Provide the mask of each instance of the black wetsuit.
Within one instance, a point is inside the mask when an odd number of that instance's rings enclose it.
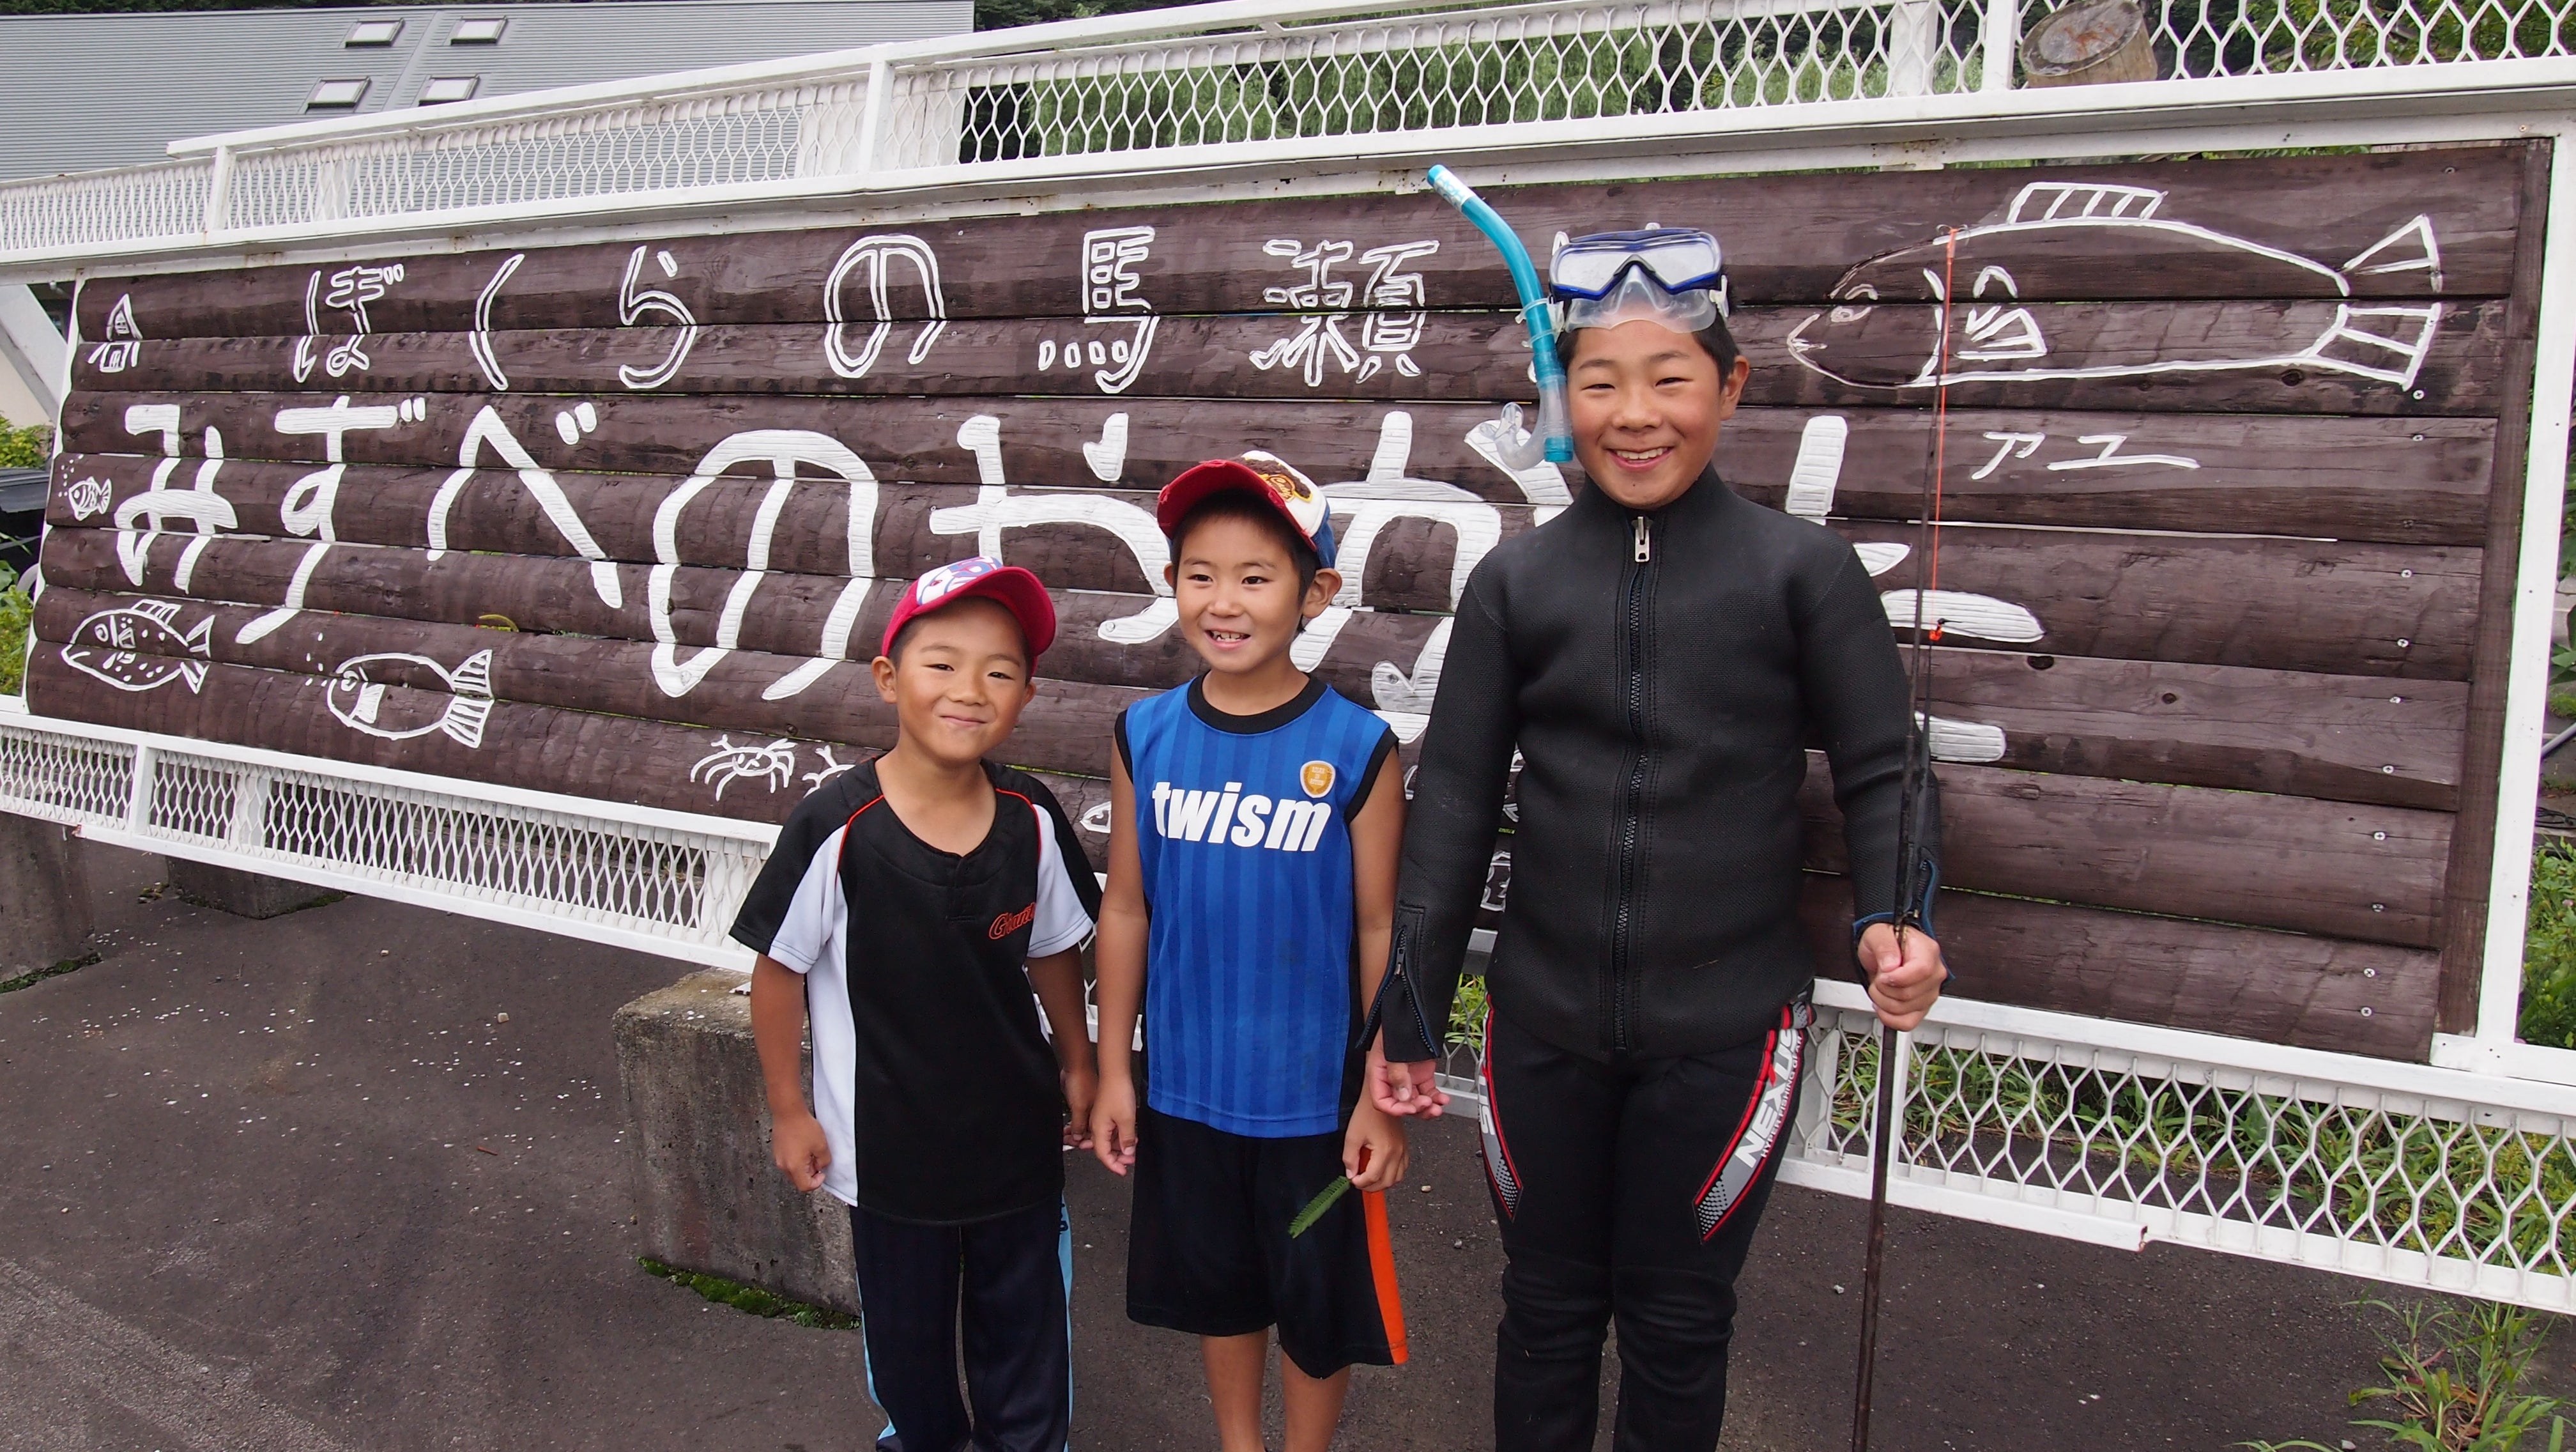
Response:
[[[1499,826],[1515,748],[1521,753],[1511,889],[1489,971],[1487,1159],[1509,1264],[1497,1365],[1497,1440],[1502,1452],[1589,1448],[1602,1335],[1616,1310],[1623,1369],[1620,1452],[1708,1452],[1722,1416],[1733,1280],[1777,1168],[1815,960],[1799,921],[1803,828],[1797,799],[1811,745],[1829,757],[1857,902],[1893,908],[1909,717],[1904,673],[1878,590],[1850,546],[1826,529],[1741,499],[1711,472],[1663,510],[1638,515],[1588,486],[1561,516],[1487,555],[1461,597],[1409,809],[1389,975],[1378,1005],[1391,1061],[1435,1057]]]

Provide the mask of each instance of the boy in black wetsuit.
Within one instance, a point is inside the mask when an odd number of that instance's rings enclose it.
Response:
[[[1892,927],[1909,732],[1906,678],[1878,592],[1851,547],[1830,531],[1740,498],[1710,462],[1750,372],[1726,328],[1717,242],[1706,234],[1666,228],[1562,243],[1551,272],[1572,333],[1567,362],[1575,451],[1591,483],[1559,517],[1487,554],[1463,591],[1410,802],[1389,971],[1379,1005],[1386,1063],[1371,1090],[1388,1113],[1439,1113],[1432,1071],[1519,748],[1512,889],[1491,963],[1483,1072],[1485,1161],[1508,1260],[1494,1383],[1499,1452],[1572,1452],[1593,1446],[1600,1349],[1615,1314],[1623,1372],[1615,1444],[1619,1452],[1712,1452],[1720,1434],[1736,1278],[1773,1182],[1796,1100],[1814,965],[1799,919],[1803,831],[1797,799],[1811,745],[1830,759],[1857,903],[1855,948],[1882,1019],[1911,1029],[1947,974],[1930,933]]]
[[[981,556],[931,571],[906,589],[872,668],[878,690],[899,715],[895,748],[823,784],[790,815],[731,932],[757,953],[750,1006],[772,1120],[773,1160],[801,1191],[822,1188],[850,1205],[870,1392],[890,1419],[877,1445],[886,1452],[1031,1452],[1064,1452],[1069,1433],[1069,1227],[1062,1200],[1064,1147],[1084,1144],[1095,1079],[1078,952],[1099,914],[1098,887],[1066,816],[1043,784],[983,759],[1007,737],[1031,695],[1031,667],[1055,633],[1053,606],[1034,575]],[[810,1007],[815,1105],[806,1106],[799,1056]],[[957,1391],[961,1341],[967,1397]]]

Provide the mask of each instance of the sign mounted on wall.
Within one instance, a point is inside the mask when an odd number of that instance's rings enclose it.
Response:
[[[963,219],[89,280],[51,504],[29,703],[45,715],[653,807],[769,821],[892,737],[864,667],[903,580],[976,552],[1030,567],[1055,591],[1064,629],[1012,751],[1099,827],[1113,713],[1186,677],[1149,493],[1190,461],[1266,449],[1324,486],[1348,583],[1299,643],[1299,663],[1416,738],[1443,669],[1450,608],[1483,553],[1561,510],[1582,481],[1551,466],[1506,468],[1491,433],[1496,403],[1528,396],[1528,355],[1507,279],[1465,221],[1430,198],[1374,195]],[[1718,457],[1734,488],[1842,531],[1905,624],[1931,393],[1949,386],[1940,646],[1927,663],[1950,829],[1947,939],[1974,997],[2415,1060],[2475,1002],[2548,144],[2517,143],[2350,155],[1642,182],[1493,193],[1530,239],[1652,221],[1722,234],[1753,383]],[[1839,832],[1811,832],[1811,914],[1831,959]],[[1959,227],[1953,298],[1932,257]],[[1833,812],[1819,764],[1810,815]]]

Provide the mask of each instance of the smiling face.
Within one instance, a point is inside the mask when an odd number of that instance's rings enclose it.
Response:
[[[942,765],[962,766],[983,757],[1008,736],[1034,692],[1023,636],[1011,612],[991,599],[968,597],[911,621],[897,641],[897,657],[879,657],[871,667],[881,698],[895,706],[905,741]]]
[[[1284,657],[1302,621],[1322,613],[1341,584],[1338,572],[1323,568],[1301,592],[1298,570],[1283,531],[1234,513],[1214,513],[1188,523],[1170,570],[1181,634],[1214,672],[1245,674],[1271,668]]]
[[[1684,494],[1705,470],[1715,450],[1721,424],[1735,411],[1750,371],[1740,356],[1725,373],[1695,338],[1644,319],[1576,332],[1568,369],[1569,411],[1577,458],[1595,484],[1624,507],[1641,512],[1658,509]]]

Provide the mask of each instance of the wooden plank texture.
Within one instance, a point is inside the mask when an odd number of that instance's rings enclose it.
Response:
[[[2447,813],[2014,771],[1950,764],[1939,769],[1944,825],[1943,880],[1961,888],[2420,947],[2433,946],[2441,930],[2443,877],[2454,819]],[[1844,865],[1841,823],[1820,758],[1814,758],[1801,800],[1807,817],[1807,866],[1839,874]]]
[[[1955,976],[1947,991],[1955,997],[2397,1059],[2423,1060],[2431,1039],[2437,957],[2425,950],[1948,891],[1938,905],[1936,928]],[[1849,980],[1851,906],[1847,879],[1811,875],[1801,916],[1816,947],[1819,975]]]
[[[2475,626],[2476,551],[2454,548],[1962,528],[1944,532],[1932,616],[1951,645],[2424,680],[2460,679]],[[300,574],[312,608],[449,619],[469,571],[476,601],[539,596],[522,606],[488,605],[524,627],[659,640],[667,628],[636,606],[652,598],[651,572],[632,563],[594,565],[576,558],[559,523],[515,516],[509,542],[550,554],[460,554],[458,539],[440,556],[408,548],[335,547],[310,564],[303,541],[74,528],[50,531],[44,554],[48,577],[79,588],[108,589],[111,558],[126,588],[147,588],[134,563],[170,569],[171,592],[282,605]],[[736,608],[745,626],[793,654],[837,654],[818,644],[851,570],[898,580],[989,547],[1060,589],[1128,593],[1130,615],[1150,608],[1141,588],[1162,573],[1168,551],[1143,510],[997,532],[992,539],[964,528],[972,514],[937,527],[942,489],[880,489],[866,559],[853,559],[846,483],[798,491],[810,509],[803,526],[744,543],[745,509],[693,512],[670,523],[673,544],[685,526],[697,541],[667,556],[692,591],[732,591],[742,568],[689,561],[762,559],[771,569]],[[1367,602],[1447,609],[1461,572],[1402,568],[1435,527],[1417,520],[1390,531],[1383,565],[1374,546],[1346,561],[1378,593]],[[614,577],[617,606],[559,617],[542,581],[564,579]],[[1842,525],[1844,533],[1877,545],[1912,545],[1913,531],[1897,526]],[[1910,588],[1886,592],[1888,615],[1910,627],[1915,612]],[[1880,575],[1882,586],[1911,585],[1912,568],[1900,562]]]
[[[2495,461],[2479,612],[2461,779],[2470,786],[2464,794],[2449,872],[2454,904],[2442,945],[2441,1029],[2459,1034],[2477,1031],[2495,847],[2501,789],[2500,772],[2523,515],[2524,475],[2529,459],[2532,378],[2536,356],[2540,283],[2544,262],[2543,229],[2533,227],[2517,240],[2513,295],[2506,320],[2510,343],[2498,375],[2504,406]],[[2524,152],[2520,191],[2531,216],[2545,215],[2553,144],[2543,142]]]
[[[1495,416],[1490,405],[1239,402],[1219,411],[1186,402],[995,398],[950,401],[611,397],[592,400],[591,424],[566,443],[555,419],[576,406],[556,397],[424,396],[424,418],[342,433],[343,458],[354,462],[344,497],[363,496],[370,466],[454,469],[462,458],[498,467],[505,441],[574,488],[574,471],[687,476],[736,436],[754,428],[811,431],[843,444],[879,478],[939,483],[1154,490],[1191,463],[1258,447],[1293,462],[1323,486],[1478,498],[1498,505],[1562,502],[1571,479],[1549,470],[1535,493],[1474,449],[1468,436]],[[2490,420],[1952,410],[1945,459],[1945,518],[1956,521],[2288,535],[2415,544],[2481,544],[2495,430]],[[65,415],[72,455],[57,470],[64,486],[95,472],[123,490],[148,486],[114,455],[202,457],[212,428],[230,461],[215,483],[229,497],[262,460],[325,462],[328,434],[279,431],[281,415],[306,429],[337,395],[298,393],[186,396],[78,392]],[[1838,412],[1847,434],[1841,469],[1812,507],[1860,519],[1911,519],[1918,510],[1932,419],[1913,408]],[[1742,409],[1723,431],[1719,466],[1734,488],[1778,508],[1808,429],[1833,426],[1814,410]],[[182,415],[174,438],[136,409],[177,405]],[[990,417],[989,443],[966,425]],[[57,524],[81,521],[58,499]]]
[[[1554,235],[1657,222],[1718,228],[1737,297],[1759,303],[1823,300],[1857,268],[1906,269],[1948,229],[1990,221],[2084,212],[2084,187],[2152,190],[2154,202],[2112,196],[2131,226],[2027,226],[1970,241],[1971,272],[2001,265],[2029,300],[2332,295],[2338,271],[2358,296],[2422,296],[2429,274],[2347,266],[2422,215],[2436,238],[2446,294],[2475,297],[2502,293],[2524,198],[2515,183],[2520,146],[2477,146],[2380,155],[2217,159],[2159,163],[1642,181],[1601,185],[1490,188],[1486,193],[1540,258]],[[482,304],[491,327],[617,326],[620,290],[660,292],[702,324],[820,321],[837,265],[844,314],[873,318],[877,267],[884,266],[886,313],[919,318],[931,309],[930,272],[946,317],[1077,316],[1096,311],[1083,284],[1088,237],[1125,259],[1131,298],[1164,313],[1258,308],[1269,290],[1349,284],[1351,307],[1404,305],[1406,296],[1383,296],[1372,249],[1436,244],[1387,271],[1420,279],[1419,292],[1433,307],[1509,306],[1508,283],[1489,246],[1432,194],[1420,192],[968,218],[919,224],[706,235],[505,252],[390,251],[376,263],[404,268],[364,305],[375,331],[463,331]],[[338,332],[358,332],[345,301],[359,290],[348,263],[103,280],[83,289],[81,336],[100,340],[121,301],[146,338],[305,332],[309,316]],[[2305,256],[2318,267],[2295,268],[2244,244]],[[1316,282],[1316,253],[1346,247]]]
[[[326,678],[219,664],[210,666],[200,691],[120,691],[48,658],[34,663],[30,685],[78,710],[78,719],[342,761],[648,807],[776,823],[814,786],[872,754],[843,744],[749,739],[696,727],[504,702],[491,707],[474,746],[436,724],[454,716],[455,696],[389,685],[377,704],[379,722],[427,729],[399,742],[349,729],[330,709],[331,684]],[[1044,775],[1070,813],[1094,817],[1084,845],[1096,858],[1105,847],[1106,782]]]
[[[2382,680],[2058,658],[2043,672],[2019,657],[1936,650],[1929,674],[1934,715],[2001,728],[2005,744],[2001,766],[2447,810],[2455,798],[2460,684],[2428,684],[2394,697]],[[175,607],[169,625],[183,640],[205,622],[206,660],[328,676],[363,658],[367,679],[441,690],[442,673],[487,652],[490,690],[504,700],[873,747],[891,744],[892,721],[857,662],[825,662],[808,689],[772,698],[769,687],[809,666],[812,658],[741,650],[724,655],[682,696],[656,685],[652,644],[308,611],[288,626],[245,642],[241,636],[265,612],[254,606],[201,604],[55,586],[38,606],[37,633],[46,642],[80,641],[82,623],[105,612]],[[1105,684],[1062,677],[1075,656],[1051,654],[1041,662],[1040,693],[1013,740],[1015,762],[1084,775],[1108,774],[1111,716],[1142,693],[1183,683],[1195,666],[1189,657],[1162,657],[1168,676],[1143,683]],[[1354,699],[1375,709],[1376,662],[1345,656],[1318,669]]]
[[[74,388],[178,392],[287,390],[323,382],[374,393],[479,393],[500,387],[538,393],[808,394],[862,396],[1098,395],[1098,363],[1061,361],[1083,325],[1048,319],[976,319],[896,326],[864,369],[834,365],[829,330],[799,323],[377,334],[365,338],[366,367],[334,380],[299,363],[311,340],[276,335],[143,341],[133,357],[82,349],[73,368]],[[2310,300],[2020,304],[2007,336],[1970,337],[1972,313],[1952,309],[1952,403],[1964,407],[2492,416],[2501,405],[2494,387],[2502,351],[2502,303],[2470,301],[2378,310]],[[1402,352],[1370,351],[1360,323],[1325,315],[1235,314],[1163,317],[1119,392],[1123,397],[1460,401],[1530,397],[1527,342],[1512,312],[1419,313]],[[1928,405],[1944,312],[1928,304],[1736,309],[1730,327],[1755,367],[1744,400],[1762,406],[1845,407]]]
[[[2135,908],[2144,900],[2171,914],[2424,947],[2435,936],[2449,815],[1968,767],[1943,769],[1947,880],[1964,889],[2006,890],[2104,906]],[[459,694],[386,681],[367,706],[360,695],[378,683],[209,662],[193,684],[167,658],[147,657],[120,682],[73,666],[60,651],[39,651],[31,663],[30,704],[45,714],[640,804],[780,820],[794,799],[781,796],[808,755],[823,769],[819,745],[744,756],[767,741],[688,726],[503,701],[486,706]],[[1806,793],[1808,866],[1828,873],[1842,867],[1841,834],[1824,771],[1811,770]],[[743,762],[760,767],[763,789],[726,803],[725,782],[744,776]],[[1085,702],[1062,705],[1070,723]]]

